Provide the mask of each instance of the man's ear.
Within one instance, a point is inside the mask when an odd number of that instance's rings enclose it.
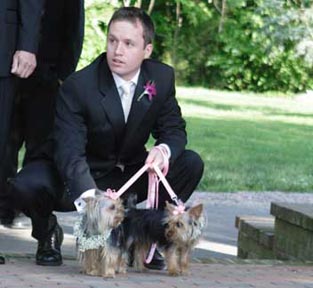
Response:
[[[151,56],[153,49],[153,44],[149,43],[151,44],[147,44],[145,48],[144,47],[145,53],[145,59],[149,58]]]

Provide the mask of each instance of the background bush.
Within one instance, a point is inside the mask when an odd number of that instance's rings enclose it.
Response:
[[[170,0],[159,0],[154,2],[151,15],[156,25],[157,32],[153,57],[173,65],[176,69],[178,84],[183,85],[203,86],[218,89],[259,91],[257,92],[272,91],[297,92],[313,89],[313,0]],[[107,23],[115,8],[125,5],[135,5],[147,10],[152,1],[86,0],[86,34],[83,54],[79,67],[86,65],[105,49],[105,38]]]

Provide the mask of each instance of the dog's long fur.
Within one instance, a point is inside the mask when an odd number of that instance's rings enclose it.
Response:
[[[121,199],[113,200],[99,193],[93,198],[86,198],[86,213],[83,220],[83,230],[86,237],[90,237],[94,235],[103,235],[110,232],[110,234],[104,246],[102,246],[97,249],[92,249],[84,251],[85,252],[80,251],[78,256],[83,268],[82,272],[89,275],[106,277],[106,278],[115,276],[115,272],[120,273],[126,273],[126,262],[127,256],[124,249],[125,245],[123,243],[123,229],[121,225],[124,218],[124,208]]]
[[[205,220],[203,213],[203,205],[201,204],[195,206],[188,209],[184,212],[180,214],[175,213],[175,206],[167,202],[165,210],[158,210],[138,209],[132,208],[127,213],[123,223],[127,243],[128,247],[133,244],[134,262],[134,266],[136,270],[142,271],[144,268],[143,263],[152,243],[157,243],[158,247],[164,251],[169,275],[175,276],[182,274],[186,274],[188,270],[189,256],[192,249],[196,244],[200,237]]]

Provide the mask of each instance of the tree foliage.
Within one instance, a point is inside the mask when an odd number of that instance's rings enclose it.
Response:
[[[86,5],[87,17],[87,28],[84,53],[82,58],[84,65],[97,54],[104,50],[106,25],[113,9],[124,5],[141,7],[150,13],[156,25],[157,32],[153,56],[172,65],[176,68],[178,83],[186,85],[200,85],[212,88],[235,90],[267,91],[274,90],[298,92],[313,88],[313,0],[160,0],[156,1],[150,0],[88,0]]]
[[[266,91],[270,90],[293,91],[297,92],[305,90],[309,87],[312,87],[312,63],[307,62],[305,58],[301,56],[297,49],[297,45],[299,41],[306,38],[306,33],[305,26],[301,18],[301,8],[288,5],[288,1],[274,0],[257,0],[253,1],[241,1],[241,7],[232,7],[228,12],[228,18],[224,26],[222,33],[218,34],[216,40],[219,44],[220,50],[209,58],[207,63],[210,71],[210,67],[216,69],[220,75],[221,82],[221,86],[233,90],[241,90]]]

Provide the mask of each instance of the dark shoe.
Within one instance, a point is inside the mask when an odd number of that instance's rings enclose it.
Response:
[[[38,249],[36,255],[36,263],[37,265],[48,266],[60,266],[62,263],[62,256],[60,252],[61,251],[55,250],[57,249],[52,248],[48,241],[44,242],[39,242],[38,245]]]
[[[62,263],[61,247],[63,240],[63,231],[61,227],[56,223],[48,238],[46,240],[42,241],[38,241],[38,246],[36,256],[36,264],[38,265],[49,266],[60,266]]]
[[[0,265],[3,264],[5,264],[5,257],[0,255]]]
[[[150,263],[144,263],[144,266],[149,269],[154,270],[164,270],[166,267],[166,265],[163,257],[157,249],[156,249],[153,257]]]

